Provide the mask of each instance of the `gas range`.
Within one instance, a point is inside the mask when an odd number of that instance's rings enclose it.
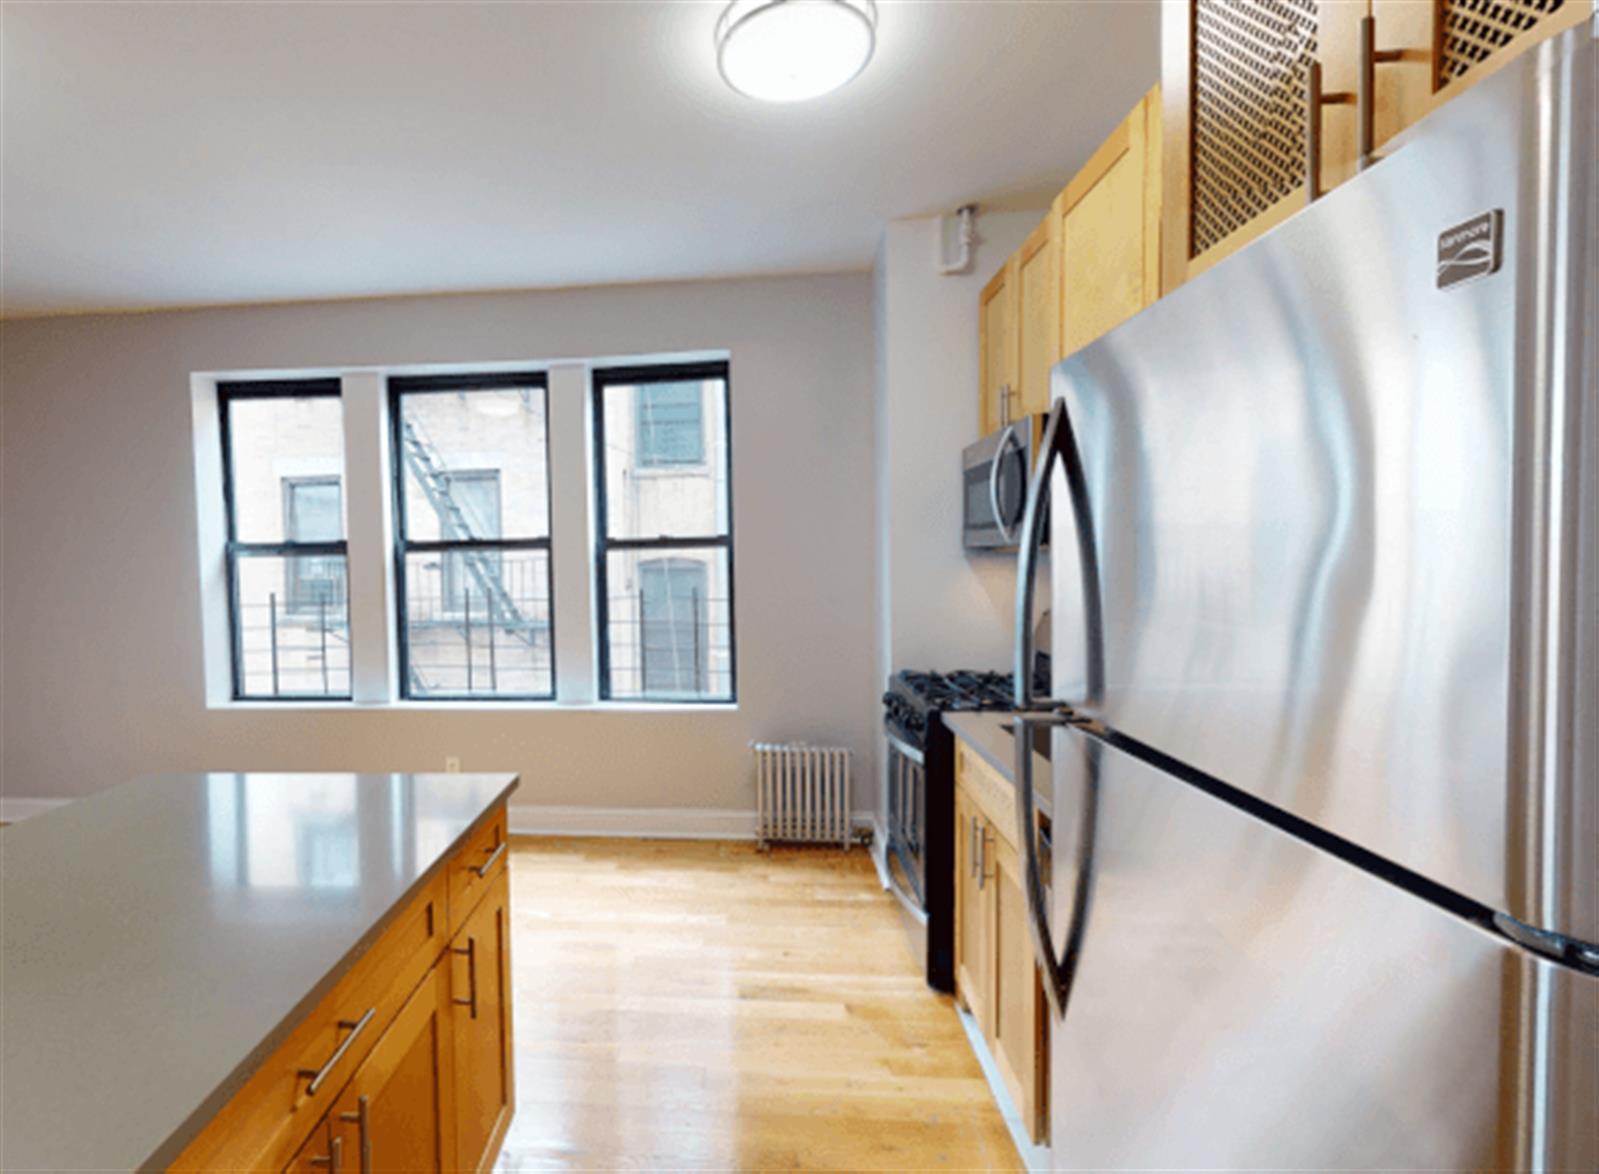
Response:
[[[1003,710],[1011,708],[1014,702],[1014,679],[1011,674],[990,671],[960,670],[946,674],[928,671],[905,670],[896,674],[883,698],[886,724],[898,728],[908,741],[919,742],[925,734],[930,714],[937,711]]]
[[[892,887],[904,910],[915,950],[926,959],[927,982],[937,990],[954,990],[954,740],[938,716],[945,711],[1008,710],[1014,705],[1013,676],[1007,673],[967,670],[944,673],[908,670],[896,673],[883,697],[887,749],[885,866]]]

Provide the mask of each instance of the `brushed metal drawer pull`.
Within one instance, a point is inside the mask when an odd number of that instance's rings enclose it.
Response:
[[[339,1043],[330,1057],[319,1069],[313,1070],[300,1069],[298,1076],[309,1079],[305,1095],[310,1096],[315,1094],[332,1070],[344,1056],[353,1042],[374,1018],[376,1007],[371,1007],[357,1021],[339,1020],[336,1026],[340,1029],[348,1030],[349,1034]]]
[[[360,1169],[361,1174],[371,1174],[371,1148],[369,1132],[369,1096],[362,1095],[358,1099],[356,1113],[344,1112],[339,1115],[341,1121],[356,1124],[358,1128]]]
[[[503,840],[493,851],[488,860],[476,868],[477,875],[481,878],[485,878],[508,848],[508,840]]]
[[[475,956],[475,938],[468,937],[466,948],[452,947],[454,954],[466,956],[468,968],[469,998],[452,997],[452,1002],[458,1005],[469,1006],[471,1019],[477,1019],[477,990]]]
[[[331,1142],[329,1155],[323,1156],[314,1156],[309,1159],[309,1165],[320,1167],[325,1166],[329,1168],[332,1174],[339,1174],[342,1170],[342,1137],[335,1136]]]

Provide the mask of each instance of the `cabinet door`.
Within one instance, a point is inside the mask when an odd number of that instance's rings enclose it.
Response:
[[[1053,217],[1046,216],[1015,254],[1016,317],[1018,326],[1015,415],[1046,412],[1049,407],[1051,369],[1061,357],[1059,260]]]
[[[1019,853],[1006,841],[996,837],[991,843],[993,878],[994,929],[993,1027],[990,1042],[996,1064],[1033,1142],[1043,1143],[1048,1099],[1045,1076],[1047,1018],[1031,940]]]
[[[324,1118],[296,1152],[284,1169],[286,1174],[334,1174],[347,1168],[344,1161],[345,1153],[343,1140],[335,1135],[328,1120]]]
[[[986,839],[992,836],[974,803],[963,789],[956,789],[957,828],[956,927],[957,943],[957,994],[986,1036],[991,1030],[992,937],[991,932],[990,891],[985,874],[987,863]]]
[[[1317,50],[1322,0],[1276,0],[1269,6],[1225,0],[1182,0],[1162,6],[1161,45],[1164,161],[1163,288],[1167,292],[1304,207],[1306,94],[1308,66]],[[1348,9],[1364,9],[1364,3],[1348,3]]]
[[[351,1079],[331,1115],[336,1139],[342,1141],[345,1168],[362,1171],[441,1171],[453,1167],[453,1061],[449,1037],[451,1025],[445,972],[435,965]]]
[[[1059,246],[1060,353],[1066,356],[1094,340],[1156,299],[1159,292],[1159,172],[1154,113],[1158,108],[1158,95],[1152,92],[1134,108],[1057,199],[1053,213]]]
[[[993,276],[980,295],[979,319],[980,335],[980,403],[979,436],[985,436],[999,428],[1006,413],[1002,405],[1016,385],[1015,263],[1011,259]]]
[[[511,1040],[510,934],[508,871],[502,869],[456,936],[447,959],[450,976],[458,1168],[477,1171],[492,1164],[509,1123],[514,1104]]]
[[[1433,50],[1439,6],[1410,0],[1372,0],[1369,4],[1351,4],[1338,0],[1320,0],[1318,8],[1318,44],[1316,56],[1322,64],[1324,89],[1330,93],[1357,94],[1361,74],[1360,32],[1363,16],[1373,16],[1376,50],[1402,54],[1395,60],[1376,63],[1373,73],[1374,98],[1373,125],[1375,147],[1379,149],[1384,142],[1422,116],[1432,106],[1436,58]],[[1359,170],[1359,130],[1357,106],[1346,103],[1324,107],[1322,122],[1323,154],[1321,181],[1324,192],[1353,177]]]

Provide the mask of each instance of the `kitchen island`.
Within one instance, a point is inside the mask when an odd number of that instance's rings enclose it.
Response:
[[[208,774],[140,778],[0,832],[0,1169],[255,1169],[475,1168],[494,1159],[512,1110],[506,800],[519,781],[513,774]]]

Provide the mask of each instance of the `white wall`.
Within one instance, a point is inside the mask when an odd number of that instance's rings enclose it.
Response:
[[[879,679],[898,669],[1010,668],[1016,559],[1010,554],[968,555],[961,543],[961,449],[979,438],[978,297],[985,283],[1043,217],[1040,211],[980,215],[975,261],[968,275],[942,276],[935,268],[939,223],[935,218],[904,219],[889,224],[874,267],[878,433],[875,474],[885,538],[879,550]]]
[[[852,274],[13,321],[0,326],[0,797],[77,797],[145,772],[205,769],[441,769],[446,755],[459,755],[466,770],[516,769],[525,777],[517,805],[750,809],[749,740],[800,737],[849,745],[858,762],[857,807],[872,802],[879,726],[874,502],[871,278]],[[565,359],[724,349],[731,351],[740,702],[736,710],[655,713],[470,707],[336,709],[207,709],[201,656],[190,372]]]

